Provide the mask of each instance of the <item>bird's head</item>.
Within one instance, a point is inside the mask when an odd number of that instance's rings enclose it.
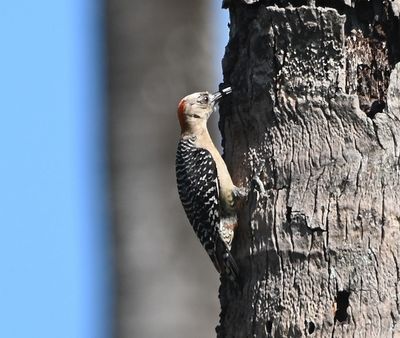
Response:
[[[180,102],[178,106],[178,117],[181,127],[182,133],[194,133],[202,128],[206,128],[206,124],[208,119],[212,113],[217,102],[224,96],[230,94],[232,90],[228,87],[221,91],[212,94],[208,92],[200,92],[191,94],[183,98]]]

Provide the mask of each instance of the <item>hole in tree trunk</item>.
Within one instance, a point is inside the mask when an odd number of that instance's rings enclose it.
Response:
[[[308,333],[311,334],[315,331],[315,325],[311,320],[308,325]]]
[[[349,300],[350,292],[349,292],[345,290],[341,291],[338,291],[336,299],[337,306],[337,310],[336,310],[334,319],[340,322],[342,322],[346,321],[348,316],[347,312],[347,308],[349,305]]]
[[[268,320],[266,323],[266,329],[268,334],[270,334],[272,331],[272,320]]]
[[[319,7],[324,7],[335,8],[338,12],[340,14],[344,14],[348,7],[347,5],[339,1],[335,0],[316,0],[316,6]]]
[[[367,116],[372,119],[374,118],[377,113],[382,113],[385,107],[386,106],[384,101],[380,100],[377,100],[372,103],[372,104],[369,111],[368,110]]]
[[[354,6],[345,5],[343,1],[331,0],[316,0],[317,7],[325,7],[334,8],[341,14],[346,15],[345,33],[346,35],[347,65],[346,93],[358,95],[361,109],[365,112],[368,117],[373,118],[377,112],[384,112],[387,91],[391,71],[396,63],[400,61],[400,41],[399,18],[395,16],[389,0],[352,1]]]
[[[286,219],[289,224],[291,221],[291,216],[292,208],[288,206],[287,205],[286,212]]]

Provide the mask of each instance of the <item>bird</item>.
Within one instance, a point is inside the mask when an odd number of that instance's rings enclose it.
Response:
[[[234,185],[224,160],[212,141],[207,126],[207,122],[217,103],[232,92],[231,86],[215,93],[203,92],[197,92],[184,97],[179,103],[177,111],[181,132],[176,154],[176,177],[179,196],[188,219],[202,245],[205,249],[218,272],[235,283],[239,283],[239,270],[236,262],[231,252],[231,247],[235,229],[238,223],[236,201],[245,195],[244,190]]]

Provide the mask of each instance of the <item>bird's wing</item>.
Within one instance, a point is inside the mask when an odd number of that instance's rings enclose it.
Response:
[[[221,236],[219,227],[220,221],[221,209],[219,197],[219,184],[216,164],[209,151],[202,148],[188,147],[182,145],[178,148],[176,165],[179,196],[188,218],[201,243],[206,250],[218,271],[232,279],[238,277],[238,269],[235,261],[227,245]]]

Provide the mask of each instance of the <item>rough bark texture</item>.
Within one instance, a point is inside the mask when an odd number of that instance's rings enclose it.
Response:
[[[110,113],[110,150],[112,201],[115,226],[116,286],[116,338],[152,338],[156,337],[177,338],[212,336],[218,315],[218,276],[187,221],[178,198],[175,176],[175,155],[179,132],[179,125],[176,118],[177,104],[183,95],[206,88],[213,88],[211,33],[209,22],[210,1],[162,0],[152,1],[108,0],[108,33]]]
[[[400,337],[400,104],[399,1],[316,1],[317,7],[301,6],[303,1],[267,1],[258,2],[250,6],[233,0],[224,4],[230,8],[231,20],[230,40],[223,63],[225,83],[232,85],[234,91],[230,99],[221,104],[221,129],[224,139],[225,157],[236,185],[248,185],[253,174],[259,172],[266,188],[266,194],[252,193],[247,206],[242,211],[233,249],[244,279],[243,293],[237,296],[226,283],[220,287],[221,318],[217,333],[222,337]],[[319,7],[331,5],[338,8]]]

